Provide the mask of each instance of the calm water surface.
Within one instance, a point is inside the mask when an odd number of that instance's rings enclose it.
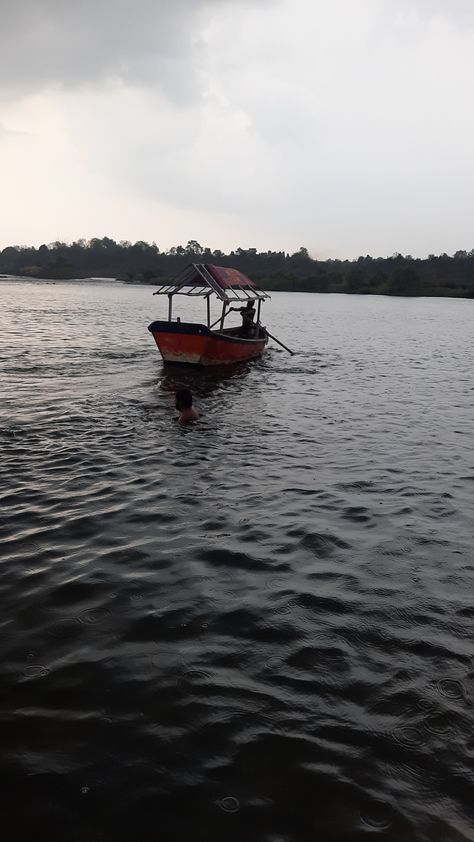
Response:
[[[382,839],[400,842],[461,842],[474,839],[474,749],[473,682],[474,557],[473,301],[275,294],[265,310],[268,327],[298,352],[292,357],[273,345],[262,360],[221,376],[164,369],[146,325],[165,311],[164,302],[152,297],[152,288],[103,283],[0,282],[0,406],[1,664],[0,669],[2,838],[8,841],[44,838],[52,842],[117,842],[134,839],[173,842],[302,842]],[[196,428],[181,428],[174,422],[173,393],[182,384],[193,388],[202,417]]]

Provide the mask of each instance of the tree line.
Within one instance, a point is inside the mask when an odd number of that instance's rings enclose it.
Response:
[[[361,256],[355,260],[315,260],[304,247],[293,253],[268,251],[260,252],[255,248],[238,248],[228,253],[204,247],[193,239],[184,246],[180,245],[161,252],[156,243],[119,241],[105,237],[76,241],[71,244],[55,242],[37,247],[10,246],[0,251],[0,274],[56,279],[76,279],[88,277],[116,278],[133,283],[162,283],[171,279],[192,261],[235,267],[248,275],[263,289],[307,292],[445,296],[474,298],[474,251],[458,251],[453,255],[430,255],[426,260],[396,253],[388,258]]]

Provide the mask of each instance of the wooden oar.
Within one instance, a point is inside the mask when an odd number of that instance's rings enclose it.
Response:
[[[296,353],[291,350],[283,343],[274,336],[265,328],[267,335],[272,339],[278,344],[290,353],[290,355],[294,355]]]
[[[222,316],[221,316],[211,325],[210,325],[209,329],[212,329],[216,325],[222,320]],[[230,309],[225,313],[224,318],[226,318],[232,310]]]

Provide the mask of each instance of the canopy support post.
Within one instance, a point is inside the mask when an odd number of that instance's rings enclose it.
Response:
[[[220,325],[220,330],[222,331],[224,327],[224,319],[225,321],[227,302],[225,301],[224,300],[223,305],[221,318]]]
[[[168,312],[168,321],[171,322],[172,320],[172,293],[169,293],[168,296],[169,303]]]
[[[210,296],[208,293],[207,298],[207,325],[209,329],[211,325],[211,313],[210,300]]]

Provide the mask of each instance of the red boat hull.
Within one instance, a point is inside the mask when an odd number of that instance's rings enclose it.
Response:
[[[261,356],[268,341],[266,335],[253,339],[212,331],[204,325],[191,323],[179,323],[163,321],[155,321],[148,328],[153,337],[165,363],[181,363],[205,366],[227,365],[253,359]]]

